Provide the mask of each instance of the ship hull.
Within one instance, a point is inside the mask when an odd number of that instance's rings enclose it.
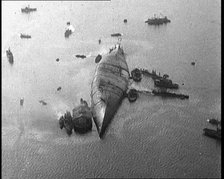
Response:
[[[93,114],[93,118],[99,134],[100,138],[102,138],[107,128],[117,111],[126,91],[127,91],[129,78],[129,72],[127,64],[123,50],[118,46],[114,51],[102,57],[101,61],[97,65],[93,80],[91,86],[91,105]]]

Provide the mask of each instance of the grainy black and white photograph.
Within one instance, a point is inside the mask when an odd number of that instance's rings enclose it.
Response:
[[[221,178],[221,0],[112,0],[84,1],[2,1],[2,58],[1,62],[2,96],[2,179],[67,179],[102,178]]]

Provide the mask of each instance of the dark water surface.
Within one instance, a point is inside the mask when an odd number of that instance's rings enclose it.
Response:
[[[139,0],[113,0],[106,2],[42,2],[3,2],[2,13],[2,174],[3,178],[75,178],[98,177],[147,177],[151,178],[160,177],[178,177],[195,178],[206,177],[210,178],[221,177],[221,146],[220,142],[204,136],[202,128],[211,127],[205,119],[212,117],[221,118],[221,10],[221,2],[217,0]],[[95,67],[94,59],[97,54],[104,52],[112,45],[117,42],[117,38],[111,38],[109,34],[118,32],[123,33],[122,44],[127,55],[127,60],[130,70],[136,67],[143,67],[150,70],[155,69],[163,74],[167,73],[174,82],[181,84],[178,92],[190,95],[189,100],[171,99],[164,99],[150,95],[141,94],[138,100],[131,104],[125,98],[109,128],[104,140],[99,139],[95,126],[92,132],[82,136],[73,133],[69,138],[65,131],[59,129],[57,117],[66,110],[70,110],[79,103],[81,97],[90,102],[90,85]],[[171,19],[171,23],[157,27],[147,25],[143,22],[149,17],[160,12]],[[76,29],[69,39],[64,39],[64,32],[68,20]],[[15,62],[12,67],[8,62],[4,51],[10,46],[13,53]],[[28,15],[21,13],[20,8],[29,4],[33,7],[37,7],[37,11]],[[150,79],[143,78],[142,83],[135,86],[141,89],[152,88]],[[32,39],[20,39],[20,33],[30,34]],[[85,59],[76,59],[75,54],[85,54],[89,57]],[[21,97],[25,98],[23,108],[18,104]],[[47,106],[40,105],[39,100],[47,101]],[[125,18],[129,21],[126,25],[122,22]],[[196,62],[195,66],[190,65],[192,61]],[[103,42],[98,44],[99,37]],[[60,85],[62,90],[56,91]],[[56,63],[56,57],[61,60]]]

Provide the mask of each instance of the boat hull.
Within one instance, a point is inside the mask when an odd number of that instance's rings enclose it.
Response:
[[[211,129],[205,128],[202,130],[204,131],[204,135],[214,138],[219,139],[221,139],[221,131],[216,131]]]
[[[129,76],[129,72],[127,64],[123,50],[119,47],[118,47],[110,53],[102,57],[101,61],[97,65],[94,77],[91,86],[91,105],[93,114],[93,118],[99,134],[100,138],[102,138],[107,128],[114,116],[121,102],[128,87]]]

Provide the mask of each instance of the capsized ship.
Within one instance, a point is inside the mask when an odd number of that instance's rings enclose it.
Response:
[[[101,58],[100,62],[97,65],[94,76],[91,86],[91,104],[93,116],[94,121],[98,131],[100,138],[102,138],[107,128],[115,114],[128,88],[129,78],[129,71],[124,52],[120,45],[117,45],[115,49]]]

